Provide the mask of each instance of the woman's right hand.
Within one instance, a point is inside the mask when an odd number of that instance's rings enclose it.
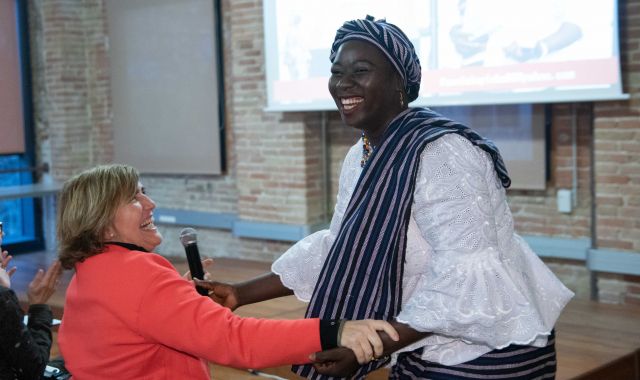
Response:
[[[354,353],[350,350],[344,347],[340,347],[311,354],[310,358],[317,372],[323,375],[335,377],[345,377],[350,378],[352,374],[356,372],[360,366]]]
[[[28,301],[30,305],[37,304],[45,304],[53,294],[58,286],[60,277],[62,273],[62,268],[60,262],[56,260],[47,270],[46,272],[40,268],[29,285],[27,291]]]
[[[238,292],[235,286],[228,284],[210,280],[193,279],[196,286],[199,286],[209,290],[209,297],[215,302],[223,306],[233,310],[240,306],[239,301]]]
[[[345,321],[342,330],[341,334],[338,338],[338,346],[345,347],[351,349],[355,354],[361,366],[383,355],[384,347],[382,340],[377,331],[384,331],[393,341],[399,341],[399,335],[395,328],[388,322],[379,320],[355,320],[353,321]]]

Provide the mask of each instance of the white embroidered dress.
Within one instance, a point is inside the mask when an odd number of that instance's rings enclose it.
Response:
[[[514,230],[512,216],[507,203],[505,191],[496,175],[490,155],[459,135],[448,134],[427,145],[422,154],[416,184],[408,233],[404,270],[402,310],[396,319],[420,331],[433,332],[430,336],[406,347],[402,351],[412,350],[424,346],[423,359],[446,365],[454,365],[474,359],[494,349],[516,344],[543,346],[561,311],[573,295],[554,275]],[[361,172],[360,162],[362,141],[350,148],[343,164],[336,206],[329,230],[319,231],[299,241],[272,264],[272,271],[280,276],[282,283],[293,291],[301,301],[309,301],[326,257],[339,230],[342,219]]]

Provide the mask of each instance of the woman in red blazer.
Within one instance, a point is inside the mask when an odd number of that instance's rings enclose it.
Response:
[[[124,165],[97,166],[66,181],[59,199],[58,230],[60,260],[64,268],[76,271],[67,290],[63,320],[58,334],[59,345],[67,367],[75,379],[209,379],[207,361],[235,367],[257,368],[294,363],[308,363],[313,352],[338,346],[350,347],[363,364],[382,353],[382,343],[375,330],[383,330],[396,339],[397,333],[386,321],[325,321],[317,319],[289,320],[268,320],[238,317],[229,310],[198,294],[192,284],[180,276],[166,259],[152,252],[163,240],[152,219],[155,204],[145,193],[135,169]]]

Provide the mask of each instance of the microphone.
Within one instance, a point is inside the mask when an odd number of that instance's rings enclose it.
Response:
[[[197,244],[197,233],[195,229],[191,228],[184,228],[180,233],[180,240],[185,249],[189,268],[192,278],[204,279],[204,273],[203,269]],[[196,289],[199,294],[204,296],[208,296],[208,290],[200,286],[196,286]]]

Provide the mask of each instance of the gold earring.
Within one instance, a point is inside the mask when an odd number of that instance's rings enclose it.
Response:
[[[404,107],[404,101],[402,91],[400,91],[400,106],[403,107]]]

